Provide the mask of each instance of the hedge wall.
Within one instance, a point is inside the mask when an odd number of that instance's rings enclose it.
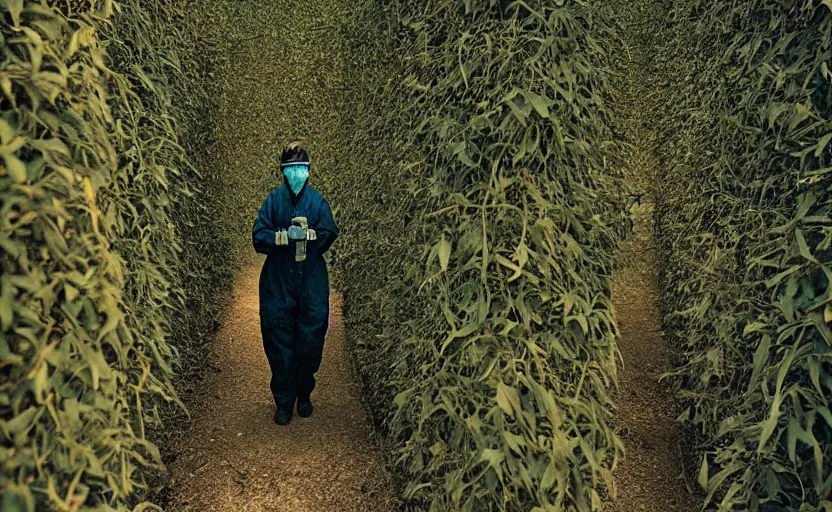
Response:
[[[200,239],[184,228],[193,225],[203,239],[212,239],[203,204],[205,193],[188,152],[195,153],[205,133],[194,121],[205,104],[196,79],[200,64],[179,59],[193,54],[194,42],[176,23],[188,7],[186,1],[148,2],[6,0],[0,4],[3,60],[0,69],[2,99],[0,188],[2,213],[0,300],[0,417],[2,510],[74,510],[85,506],[107,509],[144,508],[148,477],[162,469],[159,451],[146,437],[147,429],[157,423],[160,405],[177,400],[169,377],[178,354],[171,344],[172,335],[182,347],[195,332],[187,327],[188,297],[205,297],[209,287],[193,283],[221,279],[228,266],[203,269],[206,258],[182,246]],[[187,100],[173,97],[188,90]]]
[[[371,411],[393,448],[407,506],[415,510],[576,510],[595,510],[613,486],[610,472],[622,449],[610,425],[611,403],[608,392],[614,381],[616,348],[610,300],[612,258],[624,219],[620,181],[610,147],[610,116],[606,100],[609,79],[608,56],[615,36],[608,7],[581,2],[397,1],[364,3],[348,25],[351,95],[361,107],[350,113],[345,135],[354,153],[342,170],[347,187],[335,199],[346,232],[337,249],[348,330]]]
[[[672,0],[671,26],[675,33],[662,53],[668,55],[664,69],[669,85],[661,93],[665,141],[662,152],[667,174],[660,187],[658,237],[661,246],[666,330],[677,336],[682,354],[677,374],[684,409],[680,417],[695,435],[700,460],[698,479],[705,491],[707,510],[796,511],[832,510],[832,422],[829,398],[832,394],[832,178],[832,97],[829,64],[832,53],[832,8],[828,2],[809,0],[788,1],[748,0],[725,2]]]

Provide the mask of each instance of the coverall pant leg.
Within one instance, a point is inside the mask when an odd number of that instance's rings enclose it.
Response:
[[[319,265],[307,283],[306,292],[301,299],[301,305],[297,320],[296,371],[297,395],[299,400],[308,400],[315,387],[316,382],[314,374],[319,370],[322,359],[324,345],[329,319],[329,287],[327,271],[325,265]]]
[[[285,294],[281,301],[271,301],[261,306],[261,322],[263,343],[272,375],[270,383],[270,387],[277,408],[293,409],[297,397],[296,376],[296,367],[298,331],[296,320],[299,310],[297,301],[289,294]]]

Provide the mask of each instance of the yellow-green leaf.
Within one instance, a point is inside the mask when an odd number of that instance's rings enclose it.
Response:
[[[707,490],[708,486],[709,474],[709,469],[708,464],[707,455],[703,456],[703,460],[698,476],[698,483],[703,489]]]
[[[20,15],[23,9],[24,4],[23,0],[3,0],[12,18],[13,23],[15,27],[19,27],[20,21]]]
[[[14,181],[16,183],[21,184],[26,182],[28,178],[26,170],[26,165],[14,155],[10,154],[5,154],[4,157],[5,162],[9,175]]]
[[[519,395],[516,389],[506,385],[502,382],[497,383],[497,395],[496,399],[499,407],[510,417],[514,417],[515,414],[515,410],[520,410],[520,406]]]
[[[441,269],[444,271],[448,270],[451,247],[450,243],[443,234],[437,248],[440,265]]]

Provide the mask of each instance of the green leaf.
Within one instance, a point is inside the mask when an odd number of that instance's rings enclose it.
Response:
[[[10,329],[14,316],[14,305],[15,299],[14,294],[14,289],[11,283],[11,278],[8,274],[4,274],[0,279],[0,332],[5,332]]]
[[[561,424],[561,420],[559,412],[551,391],[546,388],[535,380],[531,380],[532,383],[536,400],[546,413],[547,416],[553,428],[559,428]]]
[[[811,253],[801,229],[795,229],[795,237],[799,247],[800,253],[805,259],[814,263],[819,263],[817,259]]]
[[[15,137],[15,130],[4,120],[0,118],[0,143],[4,146],[8,145]]]
[[[789,121],[788,131],[791,132],[801,123],[807,119],[810,116],[811,112],[805,105],[801,104],[795,104],[795,111]]]
[[[765,282],[766,288],[771,288],[776,285],[786,277],[797,271],[803,267],[800,265],[793,265],[788,269],[784,271],[779,273],[770,279]]]
[[[743,331],[743,337],[751,333],[765,328],[767,324],[760,322],[755,322],[750,324],[746,325]]]
[[[550,116],[547,102],[544,98],[539,95],[535,93],[530,91],[525,91],[524,95],[530,102],[534,109],[545,119],[549,119]]]
[[[54,152],[65,156],[69,156],[71,155],[70,151],[64,142],[56,138],[49,139],[39,139],[30,141],[31,146],[36,148],[45,153],[48,152]]]
[[[507,278],[506,282],[511,282],[522,276],[522,268],[500,254],[496,254],[495,259],[498,263],[514,271],[514,274],[513,274]]]
[[[502,469],[501,465],[505,458],[504,452],[494,449],[485,449],[482,454],[480,460],[486,462],[488,462],[489,466],[493,468],[497,474],[498,478],[502,480]]]
[[[502,382],[497,383],[497,393],[496,400],[498,405],[508,416],[513,417],[515,416],[515,411],[521,411],[520,399],[518,391],[513,387],[507,386]]]
[[[698,483],[704,490],[708,490],[709,471],[707,455],[703,455],[703,459],[698,476]]]
[[[71,302],[75,300],[79,295],[79,291],[74,287],[68,283],[64,283],[63,287],[67,302]]]
[[[0,509],[4,512],[35,512],[35,500],[28,485],[19,485],[10,480],[0,500]]]
[[[3,0],[12,18],[13,23],[15,27],[20,27],[20,16],[22,12],[24,5],[23,0]]]
[[[446,239],[444,233],[437,247],[437,251],[440,263],[441,271],[447,271],[449,264],[450,255],[451,251],[451,246],[450,242]]]
[[[766,444],[776,428],[780,414],[780,409],[781,399],[778,395],[774,400],[770,408],[768,418],[761,424],[762,428],[759,440],[758,441],[757,453],[761,454]]]
[[[749,393],[756,388],[761,374],[768,361],[771,342],[771,337],[767,335],[764,335],[754,354],[752,375],[749,381],[748,389]]]
[[[815,152],[815,157],[820,158],[825,148],[829,143],[832,139],[832,131],[821,138],[818,143]]]
[[[571,316],[565,318],[564,321],[567,325],[570,321],[574,320],[578,323],[581,329],[584,334],[588,334],[589,327],[586,316],[582,314],[579,314]]]
[[[473,161],[465,150],[463,150],[457,154],[457,158],[464,164],[469,167],[476,168],[477,164]]]
[[[781,414],[782,394],[782,386],[790,369],[798,348],[799,344],[795,343],[780,363],[779,368],[775,392],[769,412],[769,416],[762,424],[762,430],[758,444],[757,453],[761,454],[766,444],[776,428]]]
[[[109,18],[113,13],[113,8],[114,0],[105,0],[101,3],[100,12],[101,16],[105,18]]]
[[[38,369],[35,373],[32,379],[35,396],[38,403],[44,403],[48,392],[51,387],[49,380],[48,364],[44,361],[42,361]]]
[[[4,429],[12,436],[17,436],[21,434],[30,427],[38,412],[38,407],[32,406],[27,409],[8,421],[4,423]]]
[[[93,381],[93,389],[98,389],[100,380],[106,380],[110,378],[112,373],[112,368],[107,363],[102,353],[94,349],[87,352],[87,361],[89,365]]]
[[[789,421],[787,429],[787,453],[792,463],[796,463],[796,446],[798,440],[810,446],[814,446],[816,442],[812,436],[807,431],[803,429],[793,416]]]
[[[28,178],[26,166],[23,162],[14,155],[9,153],[4,155],[5,162],[9,175],[15,183],[20,184],[25,183]]]
[[[556,480],[556,468],[554,463],[547,464],[542,478],[540,484],[542,490],[546,491],[550,491]]]

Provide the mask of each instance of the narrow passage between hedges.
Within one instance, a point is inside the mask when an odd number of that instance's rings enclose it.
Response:
[[[622,71],[617,83],[614,105],[620,124],[619,131],[630,147],[624,156],[624,174],[630,189],[640,200],[632,209],[633,233],[620,247],[618,257],[620,265],[613,287],[613,302],[620,335],[618,343],[624,365],[619,374],[620,386],[616,396],[618,429],[627,453],[614,474],[617,490],[617,500],[605,509],[610,512],[696,512],[695,499],[682,476],[684,466],[674,393],[670,385],[659,381],[659,376],[672,369],[672,351],[661,329],[658,301],[657,261],[653,237],[654,224],[652,196],[655,180],[664,179],[653,149],[657,143],[657,128],[651,115],[656,106],[651,104],[651,95],[655,90],[652,62],[657,56],[653,45],[657,35],[655,29],[665,23],[663,9],[649,0],[621,3],[627,48],[621,57]]]
[[[652,204],[638,206],[635,212],[635,231],[631,238],[622,244],[619,256],[624,262],[613,287],[613,300],[620,334],[619,345],[623,361],[617,398],[617,421],[626,452],[624,459],[614,474],[618,496],[610,512],[694,512],[691,496],[681,476],[683,468],[677,432],[675,403],[672,388],[658,381],[659,376],[671,368],[670,352],[660,327],[656,298],[655,253],[651,236]]]
[[[205,0],[214,12],[209,29],[216,34],[217,63],[209,81],[218,119],[210,160],[216,165],[228,194],[234,197],[226,211],[214,212],[226,233],[252,261],[238,274],[229,306],[215,340],[204,340],[212,364],[204,369],[205,377],[186,398],[193,419],[167,455],[171,479],[168,510],[176,512],[330,512],[391,512],[389,480],[355,384],[350,377],[339,304],[334,301],[318,385],[312,397],[316,409],[310,419],[295,417],[290,425],[281,428],[272,421],[274,406],[269,387],[270,374],[260,331],[258,281],[263,258],[254,259],[249,232],[260,205],[270,189],[280,185],[279,159],[282,146],[291,138],[302,136],[310,140],[314,170],[309,182],[326,195],[326,186],[345,186],[337,181],[337,163],[344,146],[338,138],[343,59],[339,52],[338,24],[343,17],[345,2],[338,0]]]
[[[238,277],[227,318],[214,343],[213,354],[217,367],[209,370],[199,397],[190,407],[194,420],[177,449],[177,458],[170,466],[173,496],[168,510],[202,512],[220,511],[237,512],[386,512],[392,510],[388,480],[380,454],[375,449],[369,424],[355,385],[350,378],[344,350],[344,335],[337,295],[333,295],[329,330],[322,366],[313,398],[316,408],[312,418],[302,419],[296,416],[288,426],[280,427],[272,422],[274,407],[269,388],[270,371],[263,351],[259,320],[258,283],[260,264],[246,268]]]

